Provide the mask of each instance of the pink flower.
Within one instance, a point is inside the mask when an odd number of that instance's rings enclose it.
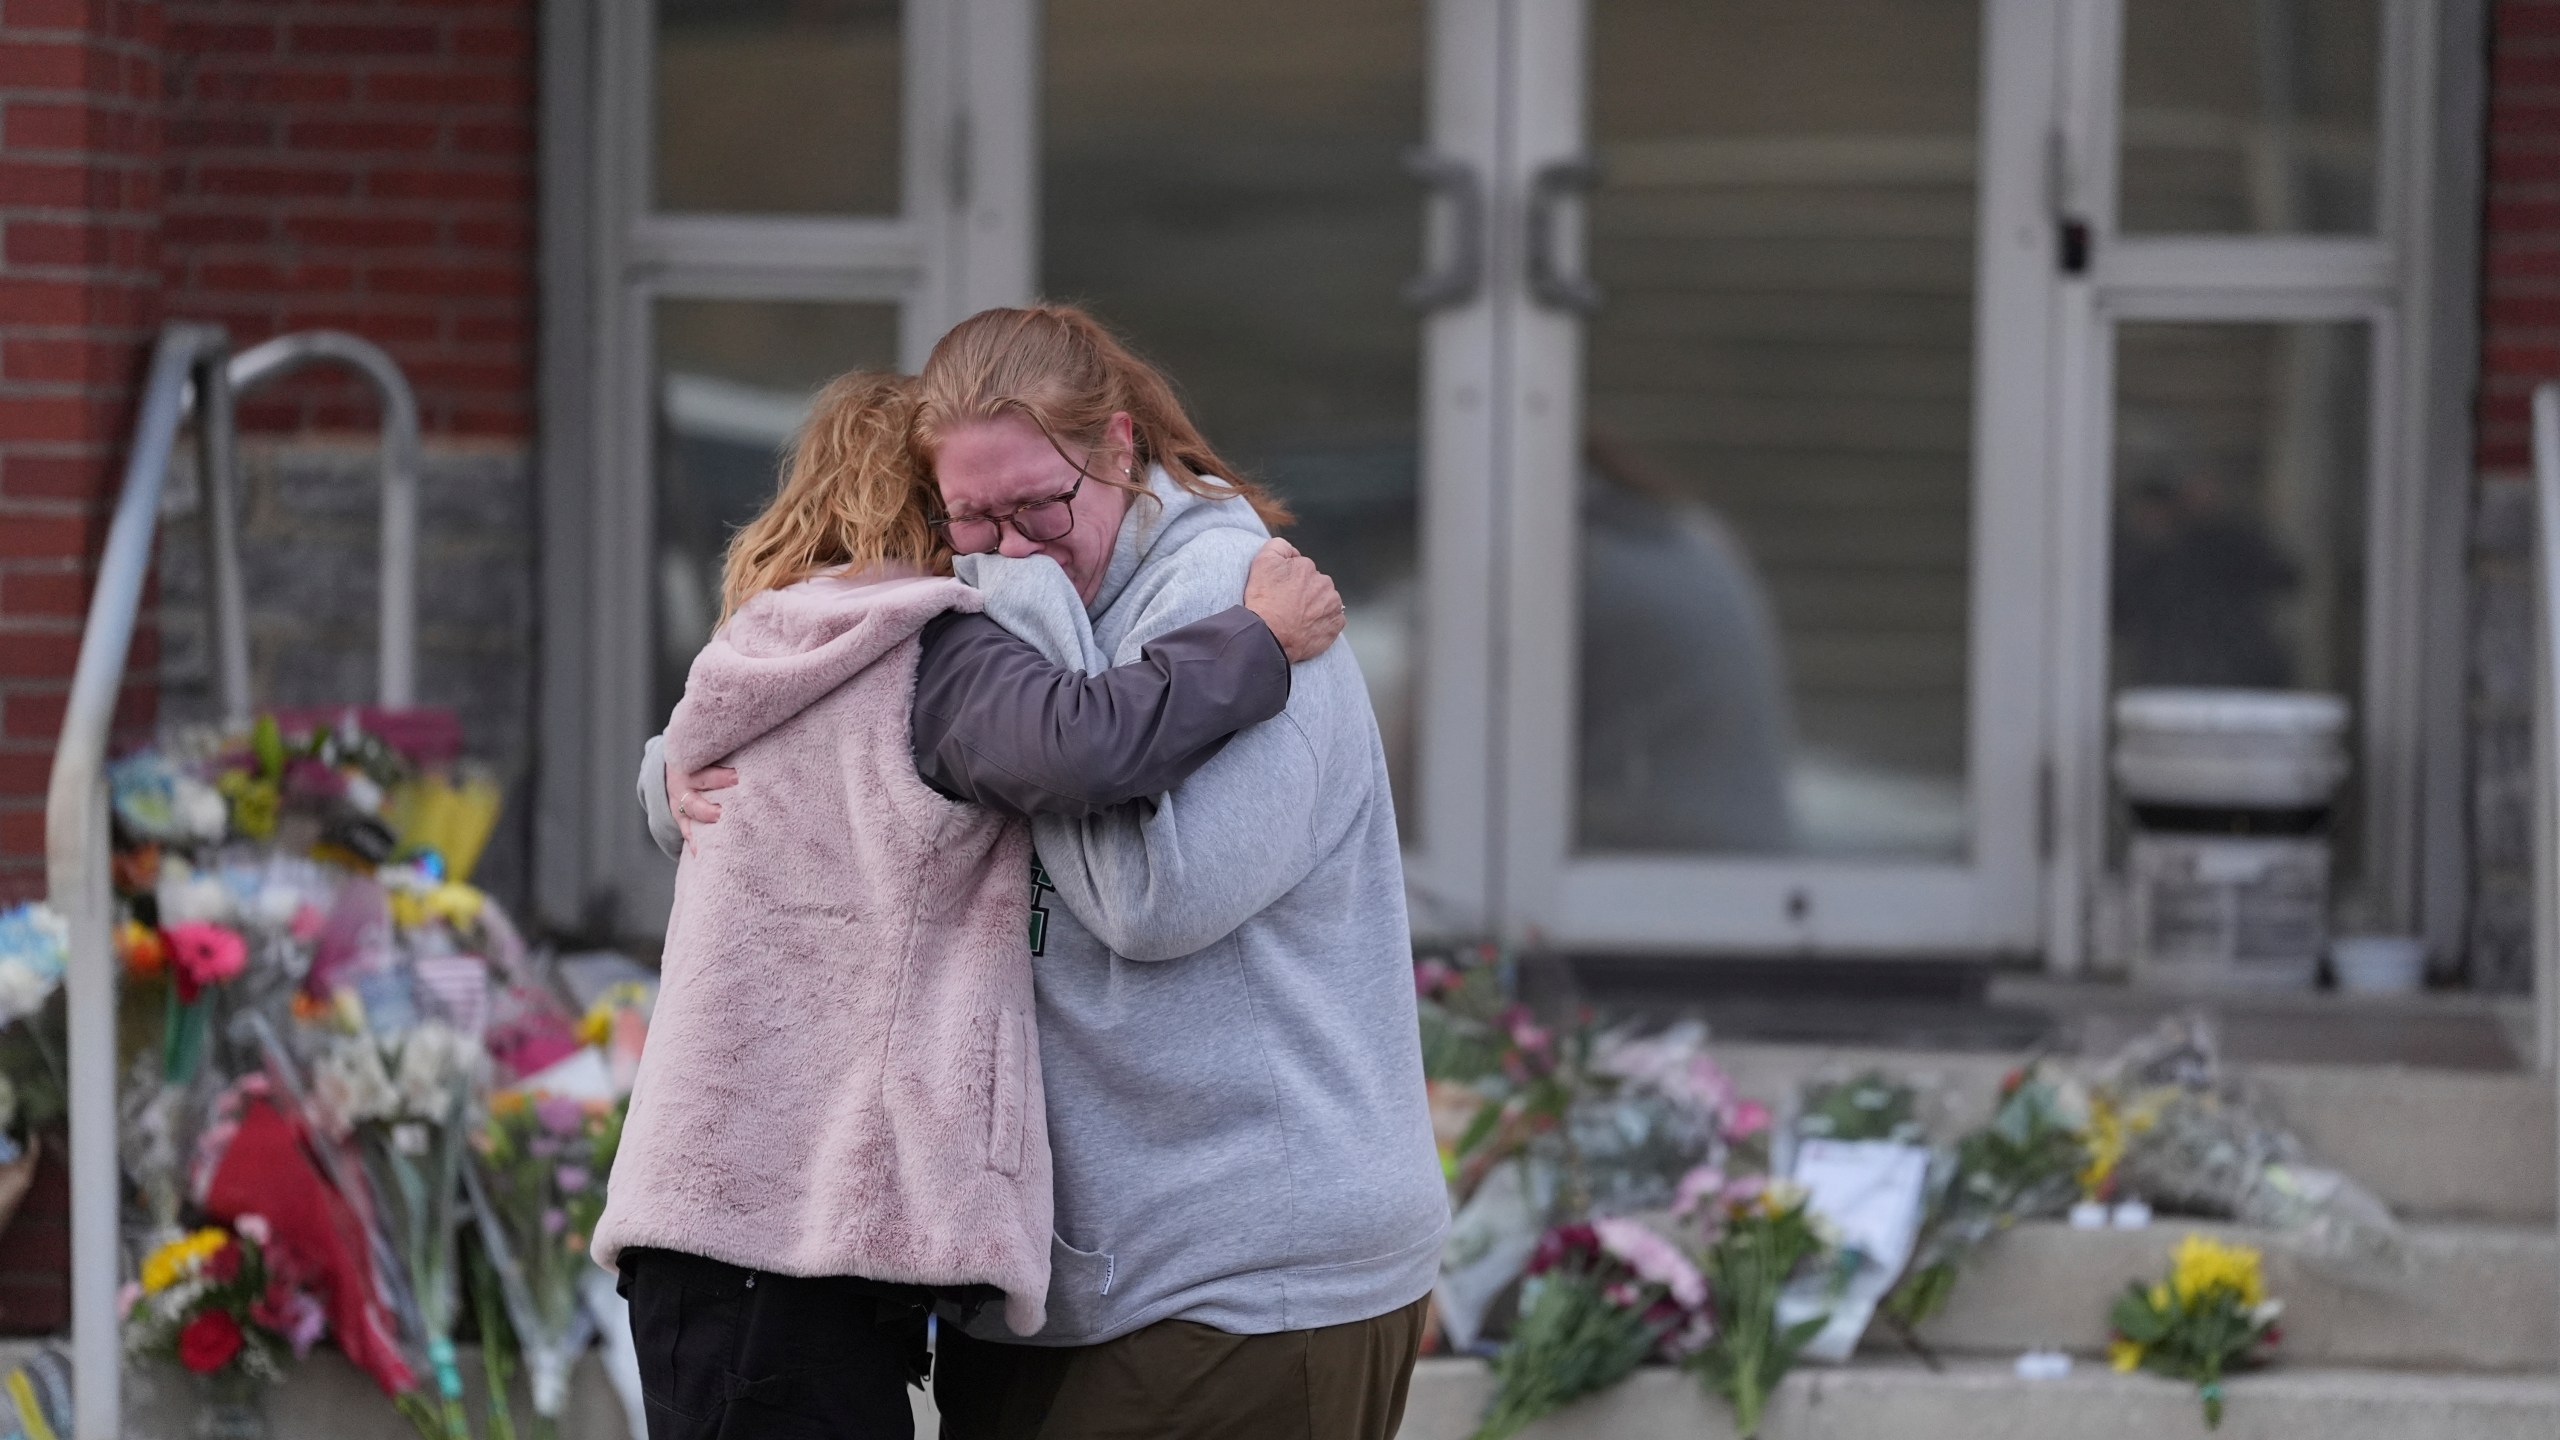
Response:
[[[1677,1361],[1704,1350],[1713,1342],[1716,1333],[1714,1316],[1711,1309],[1702,1306],[1690,1311],[1684,1324],[1665,1335],[1662,1346],[1667,1357]]]
[[[1671,1241],[1641,1222],[1623,1218],[1602,1218],[1591,1223],[1602,1249],[1628,1265],[1640,1278],[1664,1288],[1683,1309],[1694,1310],[1706,1302],[1706,1282],[1694,1263]]]
[[[119,1288],[117,1296],[118,1313],[120,1321],[128,1319],[136,1305],[140,1302],[144,1292],[139,1284],[134,1282],[127,1282]]]
[[[582,1191],[587,1188],[591,1180],[590,1172],[584,1166],[564,1165],[555,1170],[555,1179],[559,1189],[566,1192]]]
[[[300,942],[311,942],[317,938],[325,926],[327,918],[326,913],[313,903],[305,901],[298,906],[289,923],[289,932],[292,938]]]
[[[558,1135],[574,1135],[582,1129],[585,1117],[584,1107],[575,1099],[553,1094],[544,1094],[535,1101],[536,1116],[544,1128]]]
[[[1768,1130],[1773,1120],[1769,1108],[1759,1101],[1746,1099],[1736,1103],[1725,1119],[1725,1132],[1731,1138],[1739,1139],[1751,1137]]]
[[[1768,1183],[1766,1176],[1748,1175],[1730,1180],[1725,1186],[1721,1198],[1728,1207],[1745,1205],[1757,1200],[1767,1189]]]
[[[1454,988],[1458,982],[1458,972],[1445,961],[1435,957],[1419,961],[1415,967],[1415,983],[1417,995],[1423,998],[1434,998]]]
[[[1722,1172],[1712,1165],[1699,1165],[1684,1175],[1678,1183],[1673,1203],[1673,1211],[1676,1216],[1685,1217],[1693,1213],[1702,1202],[1715,1196],[1724,1186],[1725,1178]]]
[[[246,968],[245,942],[237,932],[211,922],[191,921],[164,928],[162,936],[168,948],[181,1000],[192,1002],[205,986],[234,978]]]
[[[545,1210],[541,1218],[542,1229],[546,1235],[558,1235],[566,1228],[567,1218],[564,1210],[556,1207]]]
[[[242,1214],[232,1224],[236,1233],[263,1249],[272,1242],[272,1229],[264,1215],[254,1214]]]

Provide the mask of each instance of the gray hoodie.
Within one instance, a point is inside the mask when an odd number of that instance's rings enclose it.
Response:
[[[1447,1214],[1421,1072],[1400,857],[1384,755],[1356,659],[1342,644],[1297,667],[1285,711],[1244,731],[1164,798],[1092,816],[1035,818],[1036,1015],[1057,1188],[1048,1323],[1032,1343],[1091,1344],[1173,1317],[1240,1334],[1306,1329],[1371,1318],[1417,1300],[1432,1287]],[[987,593],[987,613],[1059,664],[1091,672],[1134,659],[1151,638],[1234,605],[1266,531],[1247,503],[1191,496],[1155,470],[1150,500],[1133,504],[1090,614],[1053,561],[980,556],[959,561],[962,575]]]

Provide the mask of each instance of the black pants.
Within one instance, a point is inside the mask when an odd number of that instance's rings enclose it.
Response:
[[[678,1252],[634,1249],[619,1256],[620,1287],[630,1306],[650,1440],[913,1440],[908,1386],[922,1383],[928,1363],[926,1319],[935,1294],[929,1289],[846,1277],[802,1278],[762,1273]]]

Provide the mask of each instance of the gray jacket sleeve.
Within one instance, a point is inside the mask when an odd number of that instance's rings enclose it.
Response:
[[[1057,665],[985,615],[952,612],[925,629],[912,714],[912,738],[919,776],[945,794],[1015,815],[1090,816],[1132,800],[1162,796],[1217,754],[1237,732],[1280,714],[1291,694],[1291,668],[1275,637],[1252,611],[1236,606],[1155,638],[1132,662],[1090,675]]]
[[[1030,645],[983,616],[953,612],[930,623],[924,633],[910,728],[919,776],[943,793],[1012,814],[1087,816],[1132,800],[1163,795],[1218,753],[1236,732],[1280,714],[1291,694],[1291,667],[1275,636],[1253,612],[1237,606],[1156,638],[1135,661],[1091,676],[1053,664]],[[671,859],[681,855],[681,835],[666,797],[662,735],[645,744],[636,787],[653,840]]]
[[[665,780],[664,735],[652,736],[645,744],[637,783],[639,797],[652,839],[670,859],[680,858],[683,838],[667,797]]]

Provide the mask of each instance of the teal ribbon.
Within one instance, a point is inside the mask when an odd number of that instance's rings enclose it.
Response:
[[[448,1338],[438,1336],[430,1339],[427,1347],[429,1360],[434,1370],[440,1395],[446,1401],[458,1401],[463,1395],[462,1379],[459,1373],[455,1348]]]

